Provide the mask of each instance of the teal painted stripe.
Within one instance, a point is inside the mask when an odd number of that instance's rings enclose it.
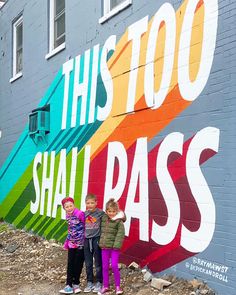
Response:
[[[16,144],[14,148],[11,152],[7,159],[4,163],[1,169],[0,170],[0,182],[1,180],[7,171],[9,167],[12,163],[16,155],[23,145],[28,136],[28,125],[27,125],[24,130]],[[0,197],[0,202],[1,200],[1,195]]]
[[[10,210],[7,214],[6,216],[7,220],[11,223],[14,223],[15,219],[17,219],[17,218],[25,208],[31,200],[31,195],[32,197],[34,190],[34,186],[33,181],[32,179],[23,192],[20,196],[12,206]]]
[[[33,142],[28,136],[28,123],[24,130],[19,139],[12,150],[9,156],[3,165],[0,171],[0,189],[1,193],[0,198],[0,204],[4,200],[16,183],[20,177],[26,170],[32,161],[34,157],[37,150]],[[44,98],[40,103],[38,107],[45,105],[50,99],[56,88],[60,82],[62,78],[62,68],[56,76],[53,82],[49,88]],[[32,151],[31,153],[25,151]],[[21,161],[23,157],[24,161]]]
[[[53,150],[56,150],[54,151],[58,152],[63,148],[67,148],[69,152],[70,150],[66,145],[65,143],[72,140],[76,135],[76,134],[81,132],[81,129],[85,128],[83,126],[79,126],[74,128],[72,129],[74,130],[71,130],[65,134],[65,135],[60,142],[56,142],[58,143],[54,145]]]
[[[60,130],[56,136],[55,137],[53,141],[52,139],[52,142],[48,145],[47,150],[47,151],[51,152],[50,151],[54,150],[53,147],[54,146],[56,142],[61,140],[61,137],[65,136],[67,134],[64,134],[65,131],[64,130]]]
[[[66,134],[60,140],[54,141],[54,144],[49,147],[57,152],[58,152],[63,148],[70,150],[75,146],[74,142],[78,141],[76,137],[81,137],[81,134],[86,133],[87,135],[87,129],[94,128],[94,133],[97,129],[97,121],[91,124],[86,123],[82,126],[71,128],[65,130]],[[91,49],[90,54],[89,73],[88,86],[88,90],[86,102],[86,118],[85,122],[88,122],[88,119],[90,108],[92,80],[93,62],[94,49]],[[100,49],[98,59],[98,82],[96,96],[96,100],[99,101],[98,96],[103,95],[103,99],[102,104],[105,104],[106,98],[106,93],[100,73],[100,65],[102,49]],[[70,124],[71,115],[73,95],[74,79],[74,70],[70,75],[69,96],[68,103],[67,122],[67,126],[71,125]],[[83,80],[82,74],[84,69],[84,65],[85,57],[84,55],[81,56],[80,73],[79,82],[81,83]],[[81,103],[80,105],[81,98],[78,98],[78,102],[77,117],[79,118],[78,114],[81,112]],[[95,108],[95,119],[97,111]],[[103,122],[99,122],[99,127]],[[96,128],[93,127],[94,123],[96,125]],[[75,65],[75,59],[74,61],[74,67]],[[89,137],[87,141],[91,138]]]
[[[96,130],[101,126],[101,122],[97,121],[96,122],[96,123],[90,126],[92,127],[88,129],[87,128],[86,132],[84,132],[82,136],[78,136],[77,140],[74,145],[78,147],[78,150],[81,150],[87,142],[93,135]]]

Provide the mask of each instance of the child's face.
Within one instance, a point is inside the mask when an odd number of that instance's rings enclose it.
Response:
[[[107,214],[110,219],[111,217],[111,219],[116,216],[118,212],[117,211],[117,210],[112,208],[108,208],[106,211]]]
[[[86,206],[87,210],[92,211],[92,212],[96,209],[97,205],[97,201],[93,199],[90,199],[86,200]]]
[[[68,203],[67,201],[64,205],[64,208],[67,214],[72,214],[75,208],[75,206],[73,202],[68,201]]]

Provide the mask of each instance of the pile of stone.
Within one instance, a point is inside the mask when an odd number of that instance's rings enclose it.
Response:
[[[0,224],[0,295],[12,295],[16,294],[21,295],[54,295],[58,294],[58,290],[64,286],[66,278],[66,270],[67,252],[63,249],[62,245],[54,240],[48,241],[40,237],[22,230],[17,230],[12,226],[2,222]],[[121,283],[125,294],[132,295],[212,295],[216,294],[205,284],[195,279],[191,281],[184,280],[171,275],[166,275],[161,277],[154,275],[147,269],[141,269],[134,261],[128,267],[122,264],[120,266],[121,277],[122,279]],[[81,281],[82,289],[86,284],[86,280],[85,271],[83,270]],[[114,290],[106,294],[114,294]],[[113,283],[113,277],[111,274],[111,283]]]

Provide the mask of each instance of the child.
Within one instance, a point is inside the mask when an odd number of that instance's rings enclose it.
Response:
[[[116,287],[116,294],[121,294],[124,292],[120,288],[120,274],[118,264],[120,249],[122,245],[124,238],[125,233],[124,226],[123,222],[124,216],[121,211],[119,213],[119,207],[117,202],[112,197],[106,204],[106,214],[102,217],[101,230],[101,235],[99,245],[102,250],[102,259],[103,281],[103,288],[97,293],[100,295],[105,293],[109,291],[109,263],[111,257],[112,270],[114,274],[114,278]]]
[[[97,200],[96,196],[92,194],[87,194],[85,201],[86,205],[85,218],[85,239],[84,250],[85,260],[87,279],[87,285],[84,290],[84,293],[88,293],[92,291],[96,293],[101,289],[102,283],[102,265],[101,250],[98,244],[100,237],[100,228],[102,216],[104,215],[104,211],[97,208]],[[96,283],[94,286],[93,263],[93,259],[94,257],[96,272]]]
[[[85,213],[75,207],[73,198],[67,197],[62,200],[62,205],[66,213],[66,219],[68,223],[68,233],[67,238],[64,244],[64,249],[68,250],[67,275],[67,280],[65,289],[58,291],[63,294],[67,294],[80,293],[81,291],[79,284],[80,284],[80,276],[82,271],[84,260],[84,245],[85,223]]]

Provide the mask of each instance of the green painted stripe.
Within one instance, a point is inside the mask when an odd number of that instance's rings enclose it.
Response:
[[[22,219],[24,219],[25,215],[26,216],[30,209],[30,205],[28,204],[23,210],[17,217],[17,218],[14,219],[13,223],[17,228]]]
[[[53,228],[47,235],[45,233],[45,237],[48,239],[54,238],[53,237],[54,234],[58,229],[64,222],[64,220],[59,220],[61,221],[57,223]]]
[[[31,228],[33,232],[33,230],[34,226],[38,223],[42,216],[38,215],[36,215],[34,220],[33,221],[30,226],[30,230]]]
[[[65,235],[65,232],[67,235],[67,231],[68,231],[66,222],[57,230],[58,231],[54,233],[53,237],[57,240],[59,240],[62,235]]]
[[[54,220],[53,218],[49,218],[49,219],[44,225],[41,229],[41,230],[38,231],[38,233],[40,236],[44,236],[46,228],[48,228],[50,225]]]
[[[64,243],[65,240],[67,236],[67,233],[65,233],[65,234],[61,236],[58,240],[59,242]]]
[[[29,184],[25,189],[22,194],[14,203],[9,211],[5,217],[11,222],[9,223],[13,223],[16,217],[19,216],[24,209],[29,203],[31,201],[31,197],[34,193],[34,187],[32,179]]]
[[[63,232],[64,235],[66,233],[67,235],[68,229],[68,225],[66,221],[64,220],[55,232],[54,232],[53,236],[57,241],[59,236],[60,237],[61,236],[61,232]]]
[[[38,220],[34,225],[32,228],[32,229],[35,233],[39,233],[37,232],[42,228],[42,224],[44,224],[45,220],[47,220],[48,217],[46,216],[40,215],[40,219],[38,219]]]
[[[30,212],[28,212],[27,215],[25,215],[23,219],[18,223],[17,227],[19,228],[23,228],[27,229],[26,226],[27,223],[32,219],[34,215]]]
[[[14,186],[2,203],[0,206],[1,212],[5,212],[3,214],[3,218],[6,218],[7,214],[8,215],[15,203],[25,190],[27,184],[29,184],[32,180],[32,176],[33,162],[32,162],[25,171],[22,175],[19,180]],[[14,214],[17,215],[17,212]],[[26,198],[28,199],[27,195]],[[31,192],[30,195],[32,195]]]

